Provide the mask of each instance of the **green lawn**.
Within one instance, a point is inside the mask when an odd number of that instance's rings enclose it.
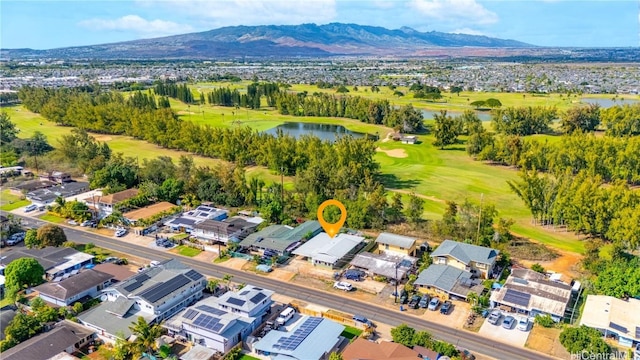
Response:
[[[0,194],[0,204],[12,203],[21,200],[21,197],[13,194],[9,191],[11,190],[5,189],[7,190],[2,190]]]
[[[40,217],[41,220],[50,222],[55,223],[62,223],[66,221],[67,220],[63,218],[54,214],[52,214],[48,213],[41,216]]]
[[[16,201],[7,203],[0,206],[0,210],[7,211],[11,211],[28,205],[32,203],[28,200],[18,200]]]
[[[193,257],[201,253],[203,251],[202,250],[182,245],[180,245],[171,251],[187,257]]]
[[[242,354],[242,356],[238,359],[241,360],[261,360],[259,359],[246,354]]]
[[[13,303],[10,298],[6,297],[1,300],[0,301],[0,308],[4,308],[5,306],[12,305]]]
[[[357,328],[348,326],[345,326],[345,328],[341,335],[342,336],[348,339],[352,339],[359,336],[363,331]]]

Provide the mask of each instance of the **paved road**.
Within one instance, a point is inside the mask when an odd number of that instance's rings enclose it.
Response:
[[[526,349],[492,341],[474,333],[443,326],[433,322],[418,318],[384,307],[353,299],[346,302],[344,297],[339,297],[326,292],[276,280],[262,276],[228,268],[213,264],[209,264],[186,257],[179,257],[182,262],[207,276],[221,278],[226,274],[233,275],[233,282],[252,284],[262,286],[283,295],[346,312],[361,314],[373,321],[393,325],[404,323],[418,330],[426,330],[432,333],[434,337],[451,343],[462,348],[499,359],[511,360],[556,359],[556,358]],[[167,253],[149,248],[127,243],[120,240],[71,228],[65,226],[65,232],[69,240],[79,243],[85,243],[92,242],[97,246],[106,248],[126,254],[152,260],[162,260],[170,257]],[[27,228],[31,225],[40,226],[46,222],[26,217],[21,217]]]

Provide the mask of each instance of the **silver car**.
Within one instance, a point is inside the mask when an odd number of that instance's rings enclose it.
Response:
[[[502,324],[502,327],[506,329],[512,329],[514,324],[515,324],[515,318],[511,316],[506,316]]]
[[[488,322],[491,324],[495,325],[499,325],[502,317],[502,315],[500,311],[492,311],[488,317]]]

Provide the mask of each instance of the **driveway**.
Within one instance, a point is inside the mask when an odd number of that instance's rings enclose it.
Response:
[[[501,324],[505,315],[503,312],[503,316],[499,325],[492,325],[486,319],[478,332],[480,335],[489,339],[515,346],[524,347],[525,344],[530,332],[531,324],[528,331],[521,331],[516,328],[516,324],[510,329],[503,328]],[[519,318],[515,315],[516,321]]]
[[[461,301],[452,301],[452,308],[447,315],[440,313],[441,304],[436,311],[432,311],[425,309],[421,309],[425,313],[421,317],[427,320],[432,321],[437,323],[446,324],[446,326],[453,327],[461,329],[466,322],[467,317],[469,316],[470,310],[470,306],[468,303]]]

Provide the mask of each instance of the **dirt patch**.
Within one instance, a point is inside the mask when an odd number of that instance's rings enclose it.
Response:
[[[396,158],[404,158],[408,157],[408,155],[404,149],[399,149],[385,150],[380,148],[376,148],[376,151],[385,153],[388,156]]]
[[[528,239],[521,238],[517,238],[508,245],[507,249],[509,253],[514,258],[526,261],[533,261],[537,262],[544,261],[552,261],[558,258],[560,256],[557,252],[542,244],[529,241]]]
[[[195,113],[190,111],[186,111],[182,110],[183,111],[178,111],[177,114],[180,115],[194,115]]]
[[[559,339],[560,329],[552,328],[545,328],[537,325],[533,327],[525,345],[525,347],[553,356],[564,359],[570,358],[570,354],[566,350],[560,343]]]
[[[202,251],[201,253],[193,257],[193,259],[209,263],[211,262],[218,257],[218,254],[214,252],[206,251]]]
[[[228,260],[220,263],[219,264],[219,265],[238,270],[242,270],[244,265],[249,262],[248,261],[244,259],[238,258],[232,258]]]
[[[580,264],[584,256],[575,253],[560,251],[558,257],[550,261],[530,261],[522,260],[517,263],[530,268],[533,264],[537,262],[547,270],[563,274],[571,279],[578,278],[582,276],[580,268]]]
[[[268,276],[282,281],[290,282],[296,275],[295,273],[281,269],[274,269]]]
[[[107,135],[93,134],[90,135],[95,138],[96,141],[104,142],[111,141],[112,139],[112,137]]]

